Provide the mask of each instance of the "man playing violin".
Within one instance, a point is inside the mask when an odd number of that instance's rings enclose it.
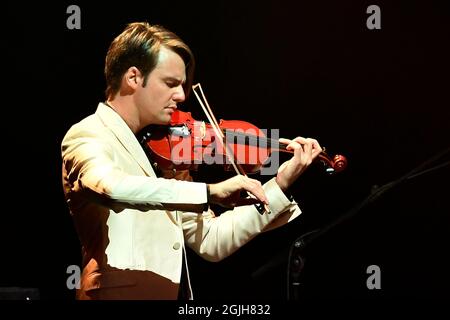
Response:
[[[219,183],[211,184],[193,182],[188,172],[178,172],[173,180],[157,176],[136,136],[139,131],[150,124],[167,125],[178,105],[184,101],[193,81],[194,58],[190,49],[178,36],[162,27],[139,22],[130,24],[110,45],[105,62],[106,90],[107,101],[98,105],[96,112],[71,127],[62,141],[63,185],[65,195],[82,247],[82,273],[80,287],[77,291],[77,299],[193,299],[186,260],[185,244],[208,261],[221,261],[263,231],[285,224],[298,216],[301,212],[296,202],[286,196],[288,189],[320,153],[322,149],[316,140],[299,137],[292,140],[280,139],[293,153],[293,157],[281,165],[276,176],[263,185],[257,180],[239,175]],[[208,204],[217,204],[230,209],[216,217]],[[264,204],[266,209],[261,215],[254,204]],[[248,192],[249,197],[241,198],[242,191]]]

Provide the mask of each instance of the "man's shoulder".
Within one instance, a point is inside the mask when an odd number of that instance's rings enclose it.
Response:
[[[64,136],[62,140],[62,145],[69,144],[80,139],[90,138],[99,139],[105,140],[110,138],[110,130],[107,130],[107,126],[104,122],[102,118],[99,114],[99,108],[102,108],[100,103],[99,106],[96,111],[96,112],[86,116],[76,123],[71,126],[67,131]]]

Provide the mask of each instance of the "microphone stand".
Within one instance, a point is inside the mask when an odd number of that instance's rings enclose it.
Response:
[[[287,269],[287,300],[299,300],[301,283],[300,276],[305,264],[305,260],[302,256],[302,252],[308,245],[328,232],[333,228],[355,215],[368,205],[376,200],[382,195],[388,191],[404,182],[425,174],[430,173],[450,165],[450,160],[445,161],[432,167],[426,168],[450,152],[450,147],[440,152],[412,170],[398,179],[392,181],[385,184],[380,187],[376,185],[373,186],[369,195],[364,199],[353,207],[346,213],[333,221],[321,229],[314,230],[304,234],[297,238],[292,244],[289,251]]]

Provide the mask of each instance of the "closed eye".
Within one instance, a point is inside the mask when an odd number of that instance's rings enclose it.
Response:
[[[183,82],[177,79],[173,78],[167,78],[169,79],[165,79],[165,84],[170,88],[174,88],[182,84]]]
[[[169,88],[173,88],[178,86],[178,83],[169,81],[167,81],[166,84]]]

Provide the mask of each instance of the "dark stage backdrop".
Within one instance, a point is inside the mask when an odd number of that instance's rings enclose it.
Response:
[[[442,1],[229,1],[144,1],[140,2],[76,1],[8,1],[2,5],[3,37],[2,144],[2,202],[0,287],[38,288],[42,299],[73,299],[74,293],[66,287],[67,266],[80,264],[79,245],[62,193],[60,147],[62,137],[72,124],[95,111],[98,102],[104,99],[103,62],[108,45],[128,22],[143,20],[164,25],[178,34],[192,47],[197,59],[196,81],[200,82],[218,118],[247,120],[262,128],[278,128],[283,137],[305,136],[317,138],[331,153],[343,153],[349,160],[348,170],[334,177],[327,177],[315,166],[291,189],[304,212],[300,218],[286,226],[259,236],[222,263],[207,263],[190,251],[189,258],[195,295],[199,299],[226,299],[287,300],[287,253],[295,239],[310,231],[320,229],[344,214],[368,196],[373,185],[383,185],[398,178],[449,146],[449,59],[450,7]],[[406,181],[390,190],[358,213],[308,245],[303,254],[306,263],[302,273],[301,299],[329,297],[375,299],[406,297],[425,298],[449,297],[449,249],[450,237],[449,166]],[[377,4],[381,10],[381,29],[369,30],[366,25],[368,5]],[[81,29],[69,30],[66,25],[69,4],[81,8]],[[370,275],[366,269],[372,265],[379,266],[381,289],[368,289],[366,282]],[[229,176],[217,168],[201,168],[198,175],[205,182]],[[182,106],[203,120],[199,106],[192,95]]]

